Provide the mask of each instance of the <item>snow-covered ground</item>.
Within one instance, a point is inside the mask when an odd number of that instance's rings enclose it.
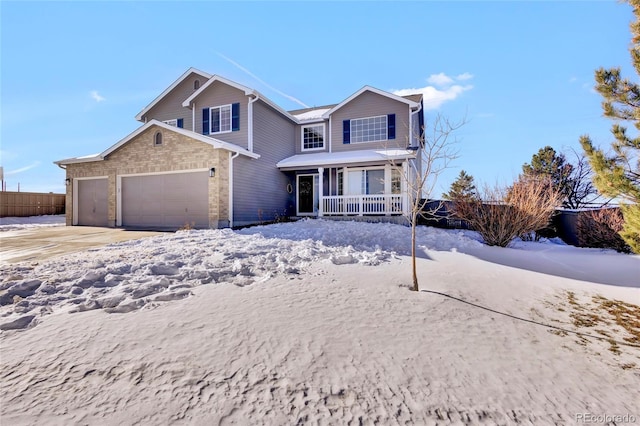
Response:
[[[469,424],[574,424],[579,415],[630,415],[640,422],[640,348],[635,345],[633,322],[640,320],[640,256],[567,246],[557,241],[518,243],[507,249],[482,246],[476,233],[419,227],[418,272],[422,289],[435,292],[411,293],[410,229],[399,225],[306,220],[239,230],[185,231],[115,244],[34,264],[16,264],[0,268],[0,352],[0,419],[11,424],[159,424],[431,424],[442,423]]]
[[[23,229],[28,229],[36,227],[61,226],[65,225],[65,214],[61,215],[46,215],[40,216],[18,217],[4,217],[0,218],[0,232],[7,231],[11,231]]]

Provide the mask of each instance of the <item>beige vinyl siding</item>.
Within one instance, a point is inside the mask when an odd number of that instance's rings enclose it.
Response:
[[[199,80],[202,86],[207,80],[206,78],[193,73],[180,83],[157,104],[148,111],[143,117],[147,121],[154,119],[161,121],[165,121],[169,120],[182,118],[184,122],[183,128],[187,130],[192,130],[192,113],[190,109],[182,106],[182,102],[194,93],[194,84],[195,80]]]
[[[366,91],[332,114],[332,152],[352,151],[359,150],[384,148],[391,149],[404,148],[408,145],[409,127],[409,105],[372,92]],[[375,142],[343,144],[343,120],[347,120],[385,115],[396,114],[396,138],[392,140]]]
[[[248,97],[241,91],[220,81],[217,81],[212,84],[201,94],[194,100],[195,104],[196,132],[202,134],[202,120],[203,116],[202,109],[236,103],[240,103],[240,130],[224,133],[208,135],[223,141],[235,144],[248,150]]]
[[[326,121],[317,123],[308,123],[296,126],[295,137],[295,154],[315,153],[328,151],[329,131],[329,123],[327,119]],[[307,125],[316,125],[324,123],[325,131],[325,145],[323,150],[317,149],[319,150],[303,151],[302,148],[302,128]]]
[[[256,222],[274,220],[276,215],[283,215],[294,214],[295,193],[288,194],[287,189],[288,184],[294,186],[293,181],[276,167],[276,162],[295,154],[294,147],[295,132],[300,128],[260,100],[253,104],[254,130],[254,151],[262,157],[258,159],[251,159],[241,156],[233,160],[234,180],[233,186],[234,190],[233,204],[234,208],[234,225],[239,226]]]

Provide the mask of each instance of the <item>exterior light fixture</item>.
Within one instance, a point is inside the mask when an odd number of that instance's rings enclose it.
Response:
[[[70,185],[71,181],[71,179],[70,178],[66,178],[65,181],[65,185],[68,186]]]
[[[215,173],[216,171],[214,167],[211,167],[209,171],[209,175],[211,178],[215,177]]]

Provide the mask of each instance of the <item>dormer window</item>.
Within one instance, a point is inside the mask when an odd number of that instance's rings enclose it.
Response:
[[[199,89],[200,87],[200,82],[197,78],[194,82],[194,91]]]
[[[302,127],[302,151],[315,150],[319,150],[324,149],[324,142],[325,126],[323,122],[318,124],[308,125]]]
[[[159,131],[155,133],[154,140],[154,146],[159,146],[163,144],[163,137],[161,132]]]

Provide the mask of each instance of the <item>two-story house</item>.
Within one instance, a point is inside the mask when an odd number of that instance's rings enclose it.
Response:
[[[341,217],[357,216],[400,217],[406,212],[410,201],[405,177],[420,169],[420,136],[424,122],[421,95],[399,96],[366,86],[338,104],[287,112],[257,91],[227,79],[190,68],[135,117],[143,124],[135,131],[99,154],[56,161],[59,166],[66,169],[67,197],[67,225],[114,226],[150,228],[216,228],[245,225],[273,220],[279,216],[306,216]]]

